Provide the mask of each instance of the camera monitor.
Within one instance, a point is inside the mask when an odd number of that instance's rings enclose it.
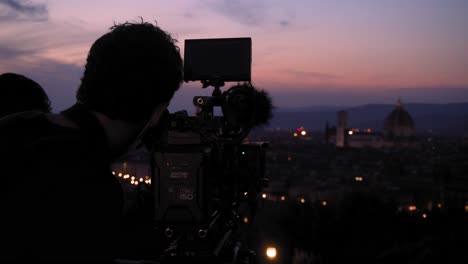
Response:
[[[251,81],[251,75],[252,45],[251,38],[219,38],[215,39],[189,39],[185,40],[184,62],[184,79],[186,82],[191,81],[222,81],[226,82],[233,81]]]

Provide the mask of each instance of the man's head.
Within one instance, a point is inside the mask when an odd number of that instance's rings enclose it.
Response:
[[[77,100],[96,111],[104,114],[110,118],[127,121],[131,123],[137,123],[148,119],[155,108],[162,103],[169,102],[180,85],[183,79],[183,68],[181,55],[175,41],[169,34],[153,24],[143,22],[141,23],[126,23],[113,26],[110,32],[100,37],[92,46],[89,52],[82,81],[77,93]]]
[[[22,75],[14,73],[5,73],[0,75],[0,117],[13,113],[32,110],[38,110],[49,113],[51,109],[49,98],[41,86],[36,82]]]

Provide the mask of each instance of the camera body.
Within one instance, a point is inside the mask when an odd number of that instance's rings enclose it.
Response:
[[[268,142],[250,142],[246,140],[250,130],[260,123],[258,117],[271,116],[271,103],[265,92],[257,92],[249,83],[236,85],[221,93],[220,88],[225,82],[235,79],[250,81],[251,42],[250,38],[228,39],[186,40],[185,53],[186,81],[200,80],[205,88],[211,85],[215,87],[212,96],[195,96],[192,101],[197,113],[190,117],[185,110],[166,115],[160,121],[155,133],[147,135],[145,143],[151,153],[153,216],[154,227],[166,248],[161,260],[169,263],[177,258],[206,259],[217,259],[223,263],[234,260],[247,251],[237,239],[236,234],[243,214],[254,214],[258,193],[267,183],[265,176],[265,156]],[[231,64],[211,75],[212,63]],[[219,60],[220,54],[229,54],[231,61]],[[222,111],[222,116],[215,116],[214,110],[218,106]],[[265,103],[270,107],[259,107]],[[262,111],[267,113],[254,114]],[[231,54],[237,54],[234,59]]]

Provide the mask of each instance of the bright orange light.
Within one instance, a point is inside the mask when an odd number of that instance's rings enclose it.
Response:
[[[298,135],[298,133],[294,132],[293,135],[295,137],[299,136]]]
[[[268,247],[266,250],[266,254],[269,259],[272,259],[276,258],[277,255],[277,251],[275,247]]]
[[[416,206],[412,205],[413,206],[409,206],[408,209],[410,211],[414,211],[418,208]]]
[[[121,177],[122,177],[122,173],[118,173],[118,176]]]
[[[140,182],[144,182],[142,181],[145,179],[141,178],[139,180]]]
[[[464,208],[465,212],[468,212],[468,205],[465,205]]]
[[[423,213],[422,216],[425,220],[427,218],[427,214],[425,213]]]
[[[303,205],[305,203],[305,199],[304,198],[300,198],[300,201]]]
[[[349,131],[348,133],[349,135],[353,135],[353,131]]]
[[[264,199],[268,196],[264,193],[262,195],[263,200]]]
[[[282,196],[280,197],[281,201],[285,201],[286,197],[285,199],[285,196]]]
[[[327,206],[327,201],[322,201],[322,206]]]
[[[303,131],[302,129],[301,134],[303,136],[307,135],[307,133],[304,129]]]
[[[131,176],[131,180],[135,180],[135,176]]]
[[[369,133],[373,132],[371,131],[373,130],[369,128],[368,127],[366,131]]]
[[[247,224],[249,221],[248,217],[244,217],[243,220],[243,222]]]

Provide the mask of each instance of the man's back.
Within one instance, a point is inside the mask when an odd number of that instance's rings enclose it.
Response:
[[[80,129],[57,125],[50,121],[45,114],[38,112],[24,112],[0,120],[0,166],[3,183],[0,202],[2,207],[1,234],[7,246],[0,253],[0,258],[66,259],[81,260],[111,259],[113,255],[115,236],[118,232],[122,200],[122,195],[119,183],[109,171],[109,155],[104,134],[96,124],[80,124]]]

